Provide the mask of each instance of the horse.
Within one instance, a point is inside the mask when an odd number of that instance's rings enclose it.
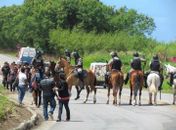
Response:
[[[113,101],[113,105],[117,105],[117,99],[118,89],[119,91],[119,106],[121,103],[121,93],[123,86],[123,73],[120,71],[116,70],[112,70],[111,73],[108,85],[108,97],[107,104],[109,104],[110,89],[112,88],[113,90],[113,95],[114,99]]]
[[[152,94],[154,94],[154,104],[157,105],[157,95],[158,89],[161,83],[160,79],[159,74],[156,73],[158,72],[152,72],[148,75],[147,80],[147,82],[149,94],[149,104],[152,105]]]
[[[176,102],[176,67],[172,66],[168,64],[167,66],[165,63],[166,74],[171,76],[169,77],[172,78],[173,78],[173,84],[172,85],[170,84],[172,86],[173,96],[173,104],[175,104]]]
[[[66,81],[67,81],[70,92],[71,92],[72,86],[76,86],[74,87],[78,86],[82,85],[82,84],[78,77],[75,76],[74,71],[74,67],[70,65],[66,59],[60,57],[58,63],[56,67],[60,68],[64,68],[63,69],[65,73],[67,78]],[[86,98],[84,102],[85,104],[87,101],[89,96],[90,90],[91,92],[94,91],[94,95],[93,102],[96,103],[96,77],[94,73],[90,70],[86,70],[86,77],[84,79],[84,84],[86,87],[87,93]],[[79,97],[79,95],[81,91],[80,89],[79,91],[77,87],[77,95],[76,99],[80,98]]]
[[[137,99],[136,99],[138,91],[139,89],[139,105],[141,105],[141,99],[142,89],[144,82],[144,75],[142,71],[140,70],[133,70],[130,74],[130,99],[129,104],[131,105],[134,105],[134,107],[137,103]],[[132,103],[132,98],[133,94],[134,96],[133,104]]]

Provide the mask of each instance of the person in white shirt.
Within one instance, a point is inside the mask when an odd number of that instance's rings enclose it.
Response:
[[[18,100],[20,105],[22,105],[22,102],[24,98],[26,90],[27,82],[27,77],[25,73],[25,68],[23,67],[21,67],[21,71],[20,71],[18,76],[19,80],[18,89]]]

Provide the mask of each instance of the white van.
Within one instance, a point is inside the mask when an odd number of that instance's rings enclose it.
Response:
[[[94,73],[97,79],[97,86],[104,86],[105,88],[104,84],[105,86],[105,81],[106,67],[107,63],[101,62],[93,62],[92,64],[91,62],[90,68]]]
[[[35,58],[36,54],[36,49],[35,48],[27,47],[22,47],[19,52],[18,57],[17,63],[21,63],[19,64],[23,63],[27,63],[31,65],[32,63],[33,58]]]

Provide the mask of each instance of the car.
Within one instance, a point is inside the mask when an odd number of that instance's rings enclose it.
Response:
[[[107,63],[101,62],[94,62],[90,64],[90,68],[94,73],[96,77],[97,81],[97,86],[103,86],[105,89],[105,81],[106,67]]]
[[[36,53],[36,49],[35,48],[27,47],[22,47],[19,52],[18,54],[18,58],[17,63],[19,64],[28,63],[30,66],[32,63],[34,57],[35,59]]]

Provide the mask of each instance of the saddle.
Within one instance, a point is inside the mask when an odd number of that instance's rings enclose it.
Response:
[[[81,76],[83,78],[87,77],[88,74],[86,70],[81,70],[83,69],[79,70],[81,69],[75,69],[73,72],[74,76],[78,78]]]

